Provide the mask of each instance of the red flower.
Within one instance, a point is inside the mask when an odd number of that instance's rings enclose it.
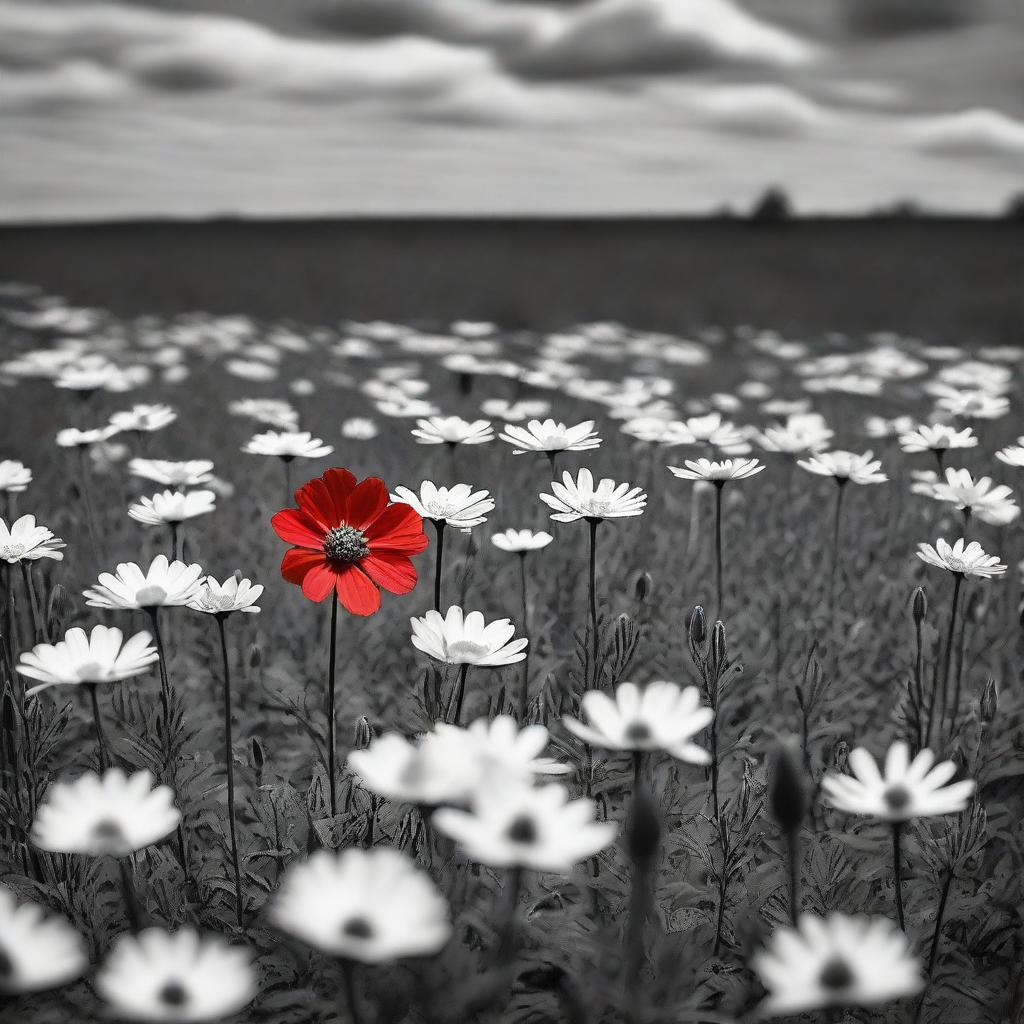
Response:
[[[408,504],[390,504],[388,492],[382,479],[371,477],[359,482],[347,469],[331,468],[322,477],[310,481],[294,492],[298,508],[287,508],[272,516],[272,526],[281,539],[295,546],[285,553],[281,566],[282,576],[291,583],[300,584],[305,597],[320,602],[335,589],[341,605],[354,614],[371,615],[380,608],[380,587],[394,594],[406,594],[416,586],[417,574],[409,556],[423,551],[428,545],[421,517]]]

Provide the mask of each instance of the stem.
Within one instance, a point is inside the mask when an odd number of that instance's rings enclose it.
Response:
[[[934,455],[937,463],[939,476],[942,477],[944,473],[944,463],[946,451],[945,449],[932,449]]]
[[[460,667],[454,694],[453,693],[454,709],[454,715],[452,719],[453,724],[460,725],[466,686],[466,681],[469,667],[469,663],[463,663]]]
[[[355,965],[349,958],[343,958],[341,962],[347,1009],[352,1024],[362,1024],[362,1017],[359,1008],[356,990]]]
[[[98,564],[102,564],[103,560],[98,538],[99,534],[97,527],[95,512],[92,499],[91,472],[89,465],[89,447],[81,444],[78,448],[80,455],[80,463],[83,497],[86,513],[87,526],[95,559]]]
[[[653,851],[648,855],[638,855],[634,852],[632,858],[632,873],[629,906],[625,940],[625,1015],[630,1022],[636,1019],[641,983],[641,972],[644,959],[643,940],[648,913],[652,865],[654,860]],[[631,818],[634,827],[647,828],[650,824],[645,819],[654,812],[650,805],[650,799],[643,786],[644,754],[636,750],[633,755],[633,781]]]
[[[941,931],[954,874],[951,868],[947,873],[940,896],[935,925],[927,965],[927,977],[931,977],[934,968],[941,939]],[[922,992],[922,1001],[924,996]]]
[[[101,773],[106,771],[109,766],[108,748],[104,732],[98,697],[98,687],[96,683],[92,682],[84,684],[90,699],[97,742],[99,763]]]
[[[444,520],[432,520],[434,524],[436,535],[435,570],[434,579],[434,610],[440,611],[441,604],[443,557],[444,531],[446,524]]]
[[[924,713],[923,653],[922,636],[922,626],[921,622],[915,622],[915,677],[916,699],[918,708],[916,729],[917,735],[917,749],[921,750],[922,746],[927,747],[930,741],[932,708],[928,708],[928,718],[922,743],[922,717]]]
[[[905,924],[902,885],[901,841],[903,826],[902,822],[895,822],[892,828],[893,860],[895,898],[899,928],[905,932]]]
[[[832,554],[832,565],[830,589],[830,618],[834,616],[837,580],[840,566],[840,547],[843,499],[845,492],[847,480],[843,478],[836,478],[837,492],[834,514]]]
[[[526,650],[526,656],[523,660],[521,684],[519,699],[519,722],[525,721],[529,702],[529,655],[530,645],[528,644]],[[523,632],[529,638],[529,627],[528,623],[529,613],[526,566],[526,552],[519,552]]]
[[[338,604],[337,592],[335,588],[332,592],[329,661],[328,692],[328,763],[330,808],[332,817],[337,816],[336,771],[336,660]]]
[[[590,621],[592,645],[592,685],[596,688],[598,681],[598,646],[596,584],[596,538],[599,519],[589,519],[590,536],[589,557],[589,593]]]
[[[950,618],[944,650],[943,663],[940,680],[941,684],[941,704],[939,718],[940,728],[944,728],[948,707],[949,683],[952,649],[961,590],[964,577],[962,573],[955,573],[954,591],[951,606]]]
[[[505,907],[498,946],[495,952],[495,963],[502,967],[511,967],[512,956],[515,948],[515,935],[518,904],[523,878],[524,868],[518,864],[509,869],[508,883],[505,894]]]
[[[557,451],[546,451],[545,454],[549,462],[551,473],[553,480],[557,480],[556,461],[558,453]]]
[[[165,774],[169,766],[171,746],[171,716],[172,694],[168,676],[165,648],[159,622],[159,612],[158,607],[154,606],[145,609],[150,619],[158,655],[158,664],[161,686],[161,702],[164,720],[164,734]]]
[[[236,896],[236,916],[239,927],[243,925],[244,898],[241,883],[236,825],[235,784],[233,760],[232,711],[229,661],[224,616],[217,614],[216,619],[218,627],[223,666],[224,755],[227,778],[228,816],[232,863]]]
[[[175,522],[169,522],[170,532],[170,548],[171,546],[170,559],[173,563],[178,557],[178,549],[179,523]]]
[[[128,858],[118,858],[118,863],[122,892],[125,904],[126,914],[131,933],[137,933],[141,930],[142,922],[142,916]]]
[[[800,858],[799,828],[789,830],[787,836],[789,879],[790,913],[791,923],[795,929],[798,925],[800,910],[799,876]]]
[[[22,559],[19,563],[25,588],[28,598],[34,638],[35,643],[41,643],[46,639],[36,592],[32,576],[31,567]]]
[[[722,539],[722,499],[724,487],[724,481],[716,481],[715,530],[716,574],[716,619],[723,619],[723,562]]]

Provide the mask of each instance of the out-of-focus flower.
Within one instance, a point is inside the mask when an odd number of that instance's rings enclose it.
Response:
[[[212,490],[199,490],[186,492],[166,490],[156,494],[149,498],[144,497],[128,508],[128,515],[136,521],[149,525],[179,524],[187,520],[214,511],[216,496]]]
[[[11,994],[42,991],[58,987],[80,976],[89,965],[84,940],[63,918],[48,914],[41,905],[27,901],[19,903],[13,893],[4,884],[0,886],[0,993]]]
[[[989,394],[981,391],[963,391],[944,395],[937,400],[937,407],[955,416],[974,419],[995,419],[1000,418],[1009,412],[1009,400],[1005,396]]]
[[[410,431],[419,444],[446,444],[450,446],[461,444],[475,445],[492,441],[494,437],[493,428],[488,420],[467,421],[457,416],[430,416],[429,418],[417,420],[417,428]]]
[[[990,477],[984,477],[974,480],[969,470],[946,468],[943,480],[935,484],[931,496],[937,500],[951,504],[969,515],[991,525],[1005,525],[1017,518],[1021,512],[1013,499],[1011,489],[1004,485],[994,486]]]
[[[603,749],[641,751],[663,750],[679,760],[697,764],[708,764],[711,758],[706,751],[692,742],[693,738],[711,723],[715,715],[711,708],[702,706],[699,691],[693,686],[682,688],[669,681],[655,681],[642,688],[631,682],[624,682],[617,688],[614,700],[599,690],[586,691],[580,705],[590,725],[569,717],[561,719],[566,728],[584,742]]]
[[[500,419],[508,423],[515,423],[546,416],[551,408],[551,403],[543,400],[525,399],[514,401],[494,398],[485,400],[480,404],[481,411],[486,416],[496,419]]]
[[[599,520],[638,516],[642,514],[646,505],[647,495],[640,487],[632,487],[627,483],[617,483],[609,478],[602,478],[595,487],[593,475],[588,468],[580,469],[574,481],[568,471],[563,472],[562,482],[555,481],[551,483],[552,495],[542,493],[539,498],[554,511],[551,516],[552,520],[569,523],[583,519]]]
[[[569,873],[574,864],[591,856],[608,846],[614,839],[618,829],[617,822],[596,822],[594,801],[585,799],[570,801],[568,791],[558,783],[537,788],[518,786],[477,793],[470,811],[444,807],[434,813],[433,822],[437,829],[457,841],[470,859],[494,867],[521,867],[550,872]]]
[[[287,581],[301,586],[305,597],[319,602],[335,591],[342,606],[355,615],[371,615],[380,608],[380,588],[394,594],[407,594],[416,586],[417,574],[410,557],[426,549],[428,542],[420,515],[406,503],[389,504],[387,488],[380,478],[370,477],[360,482],[346,469],[334,468],[299,488],[295,495],[299,507],[281,510],[272,517],[272,527],[282,540],[295,546],[284,554],[281,571]]]
[[[1018,444],[1014,446],[1008,446],[1001,449],[996,452],[996,458],[1008,465],[1018,468],[1024,468],[1024,437],[1018,439]]]
[[[118,434],[118,429],[112,426],[108,426],[103,428],[87,430],[82,430],[75,428],[66,428],[59,431],[56,437],[56,442],[59,447],[68,448],[84,448],[99,444]]]
[[[513,454],[517,455],[531,452],[549,454],[566,451],[584,451],[599,448],[602,442],[594,428],[594,421],[585,421],[571,427],[551,419],[541,420],[533,419],[524,427],[507,424],[504,431],[498,435],[501,439],[514,446]]]
[[[194,487],[209,483],[213,478],[212,473],[214,462],[207,460],[173,461],[133,458],[129,464],[129,472],[134,476],[147,479],[168,487],[179,488]]]
[[[90,771],[71,782],[58,781],[49,787],[35,817],[30,837],[34,845],[50,852],[122,857],[159,842],[173,831],[181,821],[181,814],[174,804],[174,794],[168,786],[154,786],[153,776],[146,770],[127,776],[118,768],[111,768],[102,775]]]
[[[96,976],[96,989],[116,1018],[141,1022],[165,1022],[169,1024],[196,1024],[200,1022],[219,1021],[239,1011],[253,999],[258,989],[250,950],[229,944],[219,936],[203,936],[188,927],[172,933],[156,927],[145,929],[136,935],[127,934],[118,937]]]
[[[78,626],[67,631],[63,640],[53,644],[38,644],[29,652],[23,653],[16,669],[20,674],[40,681],[40,685],[35,686],[25,693],[30,697],[51,686],[108,683],[130,678],[146,673],[159,657],[156,648],[149,646],[153,637],[146,631],[139,632],[122,645],[123,633],[119,628],[96,624],[89,635]]]
[[[755,458],[747,459],[727,459],[719,462],[702,458],[697,460],[687,460],[684,468],[672,466],[667,467],[672,474],[679,478],[694,481],[701,480],[718,483],[749,478],[767,468]]]
[[[814,474],[832,478],[841,483],[848,481],[862,485],[883,483],[889,478],[881,471],[881,462],[874,459],[872,451],[859,454],[843,450],[834,450],[819,453],[797,461],[800,467]]]
[[[904,822],[914,818],[958,813],[965,808],[975,789],[975,782],[969,779],[947,785],[956,773],[956,764],[950,760],[935,765],[935,754],[927,749],[921,750],[911,761],[909,745],[899,740],[888,749],[882,774],[874,759],[864,747],[853,750],[848,757],[853,776],[829,772],[822,781],[823,791],[831,806],[847,813],[872,816],[888,822]]]
[[[399,958],[430,955],[442,949],[451,934],[447,902],[427,875],[411,859],[391,848],[364,849],[350,848],[336,853],[317,851],[307,861],[289,866],[271,909],[271,919],[276,926],[329,955],[366,963],[378,963]]]
[[[114,427],[119,431],[132,432],[155,432],[169,425],[177,419],[177,413],[171,406],[159,404],[155,405],[138,404],[134,406],[131,410],[114,413],[110,418],[110,425]]]
[[[519,662],[526,657],[527,638],[512,639],[516,628],[507,617],[486,624],[482,613],[474,610],[464,615],[462,607],[452,605],[443,617],[437,610],[430,610],[421,618],[411,618],[413,646],[435,660],[449,664],[497,667]]]
[[[836,913],[825,919],[807,913],[800,918],[798,928],[783,927],[774,932],[765,949],[753,956],[752,965],[769,994],[759,1007],[761,1015],[788,1016],[821,1008],[844,1006],[872,1006],[917,993],[923,984],[920,966],[912,954],[907,936],[886,918],[851,917]]]
[[[673,439],[669,443],[673,445],[682,445],[705,444],[722,449],[728,454],[744,454],[750,450],[750,446],[742,430],[732,423],[725,420],[719,412],[713,412],[705,415],[693,416],[677,425]]]
[[[25,491],[32,480],[32,471],[18,460],[1,460],[0,465],[0,493],[21,493]]]
[[[436,524],[443,523],[454,528],[465,530],[485,522],[487,514],[494,509],[495,503],[486,490],[473,491],[470,485],[461,483],[448,487],[439,487],[429,481],[424,481],[420,486],[419,494],[406,487],[396,487],[391,497],[392,501],[406,503],[425,519],[429,519]]]
[[[115,609],[151,609],[159,607],[187,605],[199,590],[203,571],[198,564],[186,564],[180,561],[169,562],[165,555],[157,555],[145,573],[136,563],[119,563],[115,573],[100,573],[97,585],[84,591],[88,606]]]
[[[372,419],[361,417],[355,417],[344,420],[339,431],[343,437],[353,440],[371,440],[379,435],[379,429]]]
[[[824,418],[816,413],[795,413],[789,415],[784,425],[774,425],[765,427],[758,436],[758,443],[767,451],[791,454],[807,454],[824,450],[835,433],[827,427]]]
[[[34,515],[23,515],[9,526],[4,519],[0,517],[0,561],[12,564],[24,561],[35,561],[45,557],[60,561],[64,557],[62,549],[66,546],[64,541],[56,537],[47,527],[37,526]]]
[[[296,458],[319,459],[331,454],[334,450],[332,446],[326,444],[319,438],[314,438],[309,431],[268,431],[253,436],[242,448],[244,453],[268,456],[275,456],[289,462]]]
[[[929,564],[963,576],[983,578],[991,578],[1005,573],[1007,567],[999,561],[999,557],[995,555],[988,555],[977,541],[967,542],[965,538],[960,538],[952,545],[940,537],[934,546],[924,543],[919,544],[917,554],[920,559]]]
[[[264,590],[263,585],[252,583],[249,579],[231,575],[221,584],[209,575],[203,580],[198,591],[188,602],[188,608],[216,616],[226,616],[235,612],[252,613],[259,613],[260,609],[256,604]]]
[[[229,403],[229,411],[234,415],[244,416],[283,430],[294,430],[298,421],[298,413],[288,402],[277,399],[243,399]]]
[[[934,452],[975,447],[979,440],[970,426],[959,430],[944,424],[934,425],[921,425],[901,435],[899,439],[902,450],[907,453]]]
[[[511,528],[491,536],[491,541],[493,545],[501,550],[509,553],[524,554],[530,551],[542,549],[553,541],[552,535],[543,531],[536,531],[525,529],[519,530]]]
[[[868,416],[865,421],[864,432],[867,437],[878,439],[886,439],[903,435],[915,429],[915,419],[907,414],[893,419],[877,416]]]

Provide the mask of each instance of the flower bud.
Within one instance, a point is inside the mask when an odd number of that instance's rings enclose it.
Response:
[[[240,583],[244,577],[242,571],[236,568],[232,574],[236,581],[236,582]]]
[[[835,769],[841,773],[845,773],[848,765],[848,760],[850,751],[849,746],[846,740],[840,739],[835,744],[832,751],[832,763]]]
[[[689,642],[691,646],[696,648],[702,646],[705,641],[707,632],[706,627],[706,621],[704,611],[701,606],[696,606],[691,613],[688,620],[688,630]]]
[[[928,604],[926,593],[923,587],[918,587],[913,591],[912,604],[912,612],[915,623],[919,626],[927,616]]]
[[[249,659],[249,664],[251,669],[258,669],[262,663],[262,658],[261,649],[256,643],[250,646]]]
[[[363,750],[369,747],[374,735],[373,731],[366,716],[360,716],[356,723],[354,733],[354,748],[357,750]]]
[[[712,634],[712,652],[716,667],[720,671],[726,665],[728,654],[725,627],[721,620],[715,622]]]
[[[773,817],[784,833],[794,833],[799,829],[806,816],[808,808],[808,797],[803,774],[798,758],[788,746],[782,745],[776,755],[769,783],[769,805]]]
[[[16,732],[17,724],[17,708],[13,695],[8,688],[3,694],[2,707],[2,712],[0,712],[0,720],[4,731],[11,735]]]
[[[651,575],[647,572],[643,572],[637,578],[635,584],[635,600],[639,603],[644,602],[651,592],[653,587],[653,583]]]
[[[250,744],[251,754],[251,763],[257,772],[261,772],[265,763],[265,756],[262,745],[258,737],[253,737]]]
[[[982,720],[986,725],[991,724],[995,719],[998,709],[998,687],[995,679],[990,677],[986,683],[980,703],[980,712]]]

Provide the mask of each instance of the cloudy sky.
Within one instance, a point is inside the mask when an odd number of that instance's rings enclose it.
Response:
[[[1024,2],[1020,0],[138,0],[129,4],[73,0],[0,0],[0,220],[92,219],[139,216],[377,214],[661,214],[744,208],[769,184],[784,187],[802,212],[852,212],[905,199],[952,211],[995,212],[1024,185]]]

